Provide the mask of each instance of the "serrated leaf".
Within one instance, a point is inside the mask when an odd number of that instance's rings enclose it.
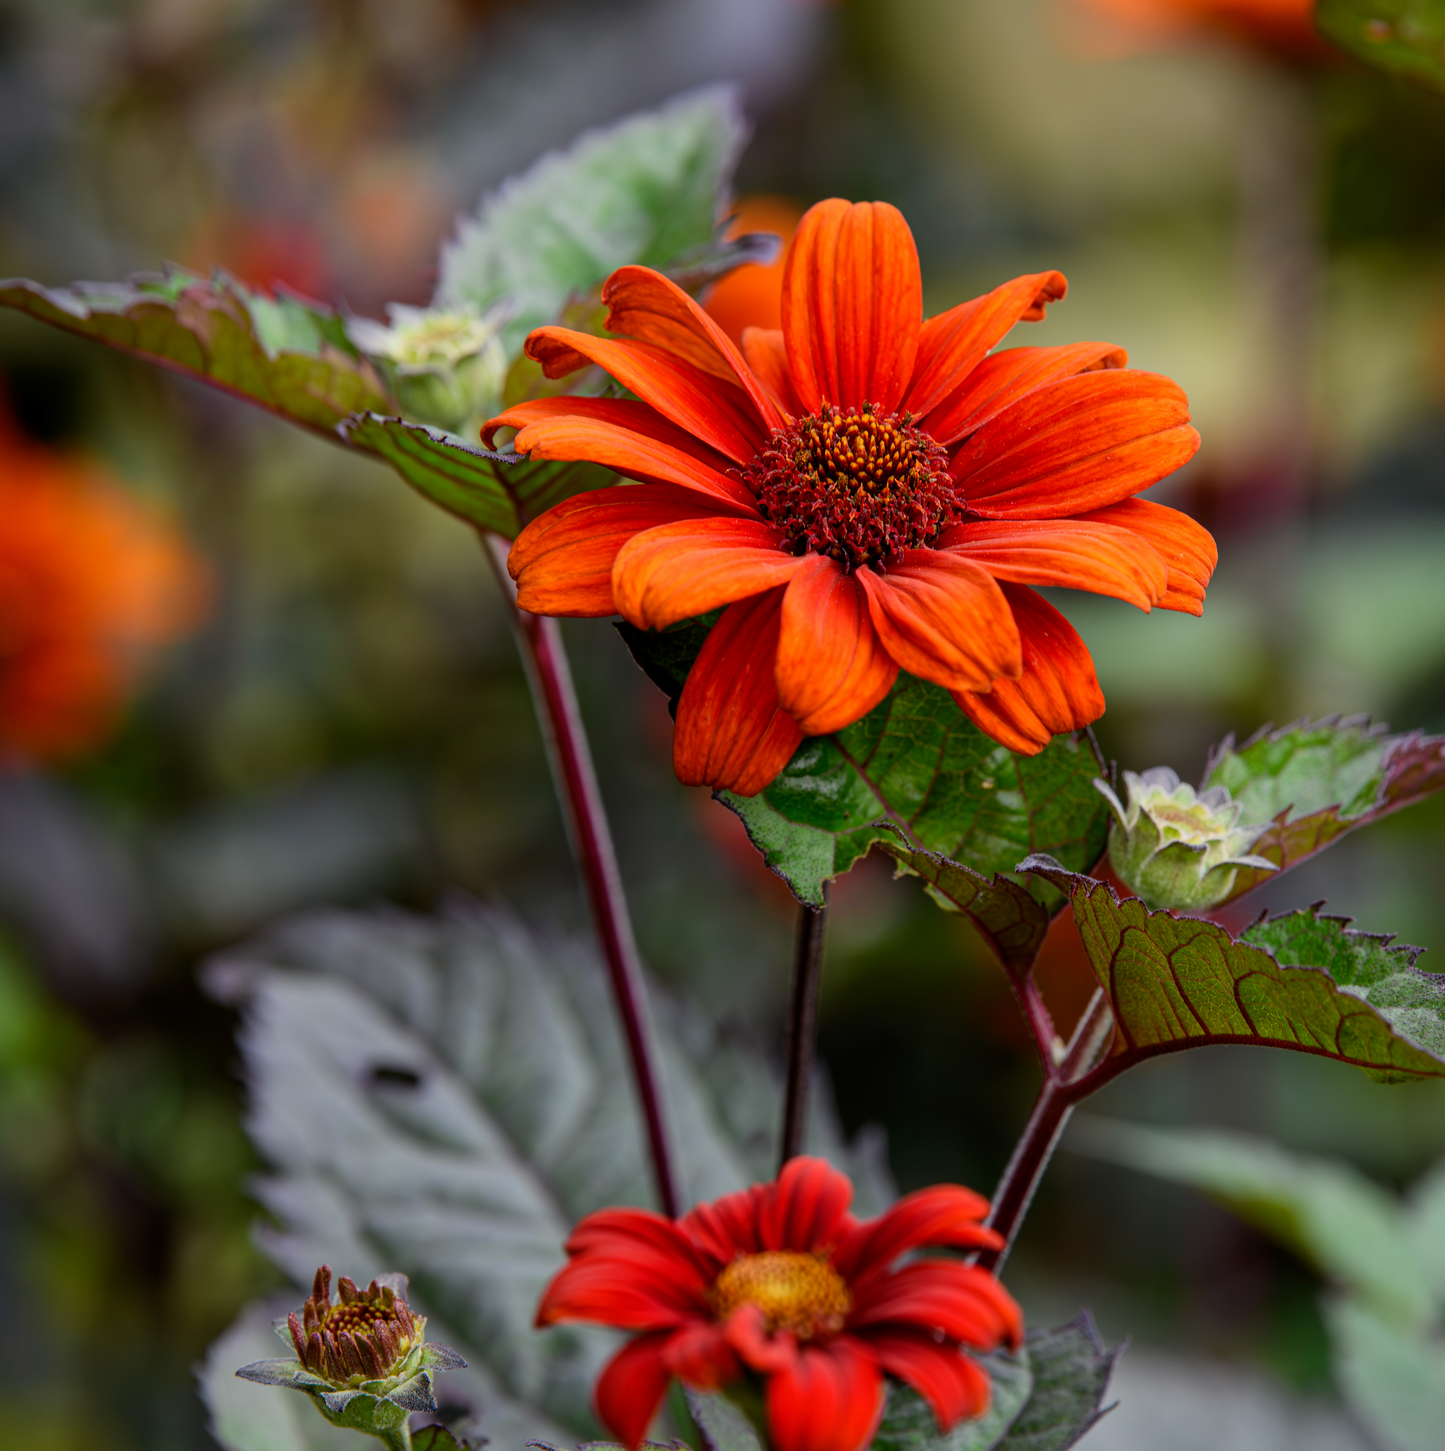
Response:
[[[1331,1341],[1334,1374],[1342,1394],[1378,1443],[1389,1451],[1445,1451],[1445,1340],[1428,1329],[1404,1322],[1357,1295],[1326,1299],[1323,1312]]]
[[[993,1384],[990,1410],[978,1420],[958,1422],[948,1433],[940,1433],[933,1411],[915,1390],[896,1382],[889,1382],[885,1413],[871,1444],[870,1451],[987,1451],[998,1445],[1021,1412],[1034,1386],[1028,1351],[1023,1349],[1017,1355],[1000,1352],[983,1359]]]
[[[604,972],[590,950],[563,940],[539,941],[503,913],[462,907],[440,920],[389,913],[320,913],[297,919],[206,968],[208,991],[243,1008],[242,1043],[250,1092],[247,1127],[270,1171],[253,1190],[274,1221],[260,1235],[267,1252],[300,1285],[324,1262],[360,1281],[387,1270],[409,1274],[412,1298],[429,1314],[428,1339],[456,1347],[470,1365],[445,1377],[446,1397],[472,1402],[497,1445],[540,1435],[560,1443],[591,1432],[591,1382],[617,1338],[600,1328],[568,1325],[537,1333],[531,1322],[543,1286],[563,1261],[562,1240],[576,1218],[603,1205],[648,1203],[651,1193],[642,1135]],[[767,1064],[665,999],[657,1004],[667,1110],[684,1198],[711,1198],[772,1174],[780,1089]],[[870,1158],[844,1151],[823,1099],[811,1125],[811,1145],[853,1173],[860,1214],[877,1213],[892,1193]]]
[[[550,320],[571,294],[589,292],[619,266],[635,263],[662,268],[681,255],[710,243],[726,202],[726,190],[747,133],[735,89],[719,85],[683,95],[660,108],[583,135],[564,151],[551,153],[484,199],[475,217],[462,221],[454,240],[442,250],[437,306],[471,303],[485,310],[505,300],[511,314],[503,336],[510,354],[516,351],[530,329]]]
[[[160,277],[139,276],[124,284],[80,284],[54,290],[22,278],[0,282],[0,303],[57,327],[218,387],[311,429],[328,434],[342,418],[362,410],[387,410],[391,403],[380,375],[349,343],[337,314],[282,292],[273,300],[219,271],[209,281],[175,268]]]
[[[1431,737],[1417,731],[1390,737],[1383,725],[1371,725],[1364,716],[1263,730],[1237,748],[1232,735],[1211,753],[1204,786],[1223,785],[1244,804],[1244,823],[1273,823],[1251,850],[1286,870],[1355,829],[1445,789],[1445,737]],[[1239,871],[1231,901],[1271,878],[1275,874],[1246,868]]]
[[[1110,1056],[1089,1076],[1099,1083],[1149,1056],[1216,1043],[1257,1044],[1313,1053],[1356,1065],[1380,1082],[1404,1082],[1445,1076],[1445,1064],[1350,988],[1341,988],[1322,968],[1286,966],[1264,949],[1233,937],[1214,922],[1177,916],[1167,910],[1151,911],[1137,898],[1118,899],[1109,885],[1065,870],[1046,857],[1032,857],[1020,869],[1040,874],[1068,895],[1086,952],[1114,1013],[1116,1029]],[[1338,919],[1317,918],[1310,928],[1348,936]],[[1289,938],[1278,950],[1289,952]]]
[[[998,1451],[1064,1451],[1081,1439],[1102,1415],[1101,1404],[1121,1348],[1104,1349],[1091,1315],[1086,1310],[1072,1322],[1056,1329],[1030,1332],[1026,1344],[1034,1381],[1029,1398],[1003,1439],[997,1443]]]
[[[1440,0],[1319,0],[1315,13],[1316,26],[1328,39],[1370,65],[1404,75],[1445,90],[1445,4]]]

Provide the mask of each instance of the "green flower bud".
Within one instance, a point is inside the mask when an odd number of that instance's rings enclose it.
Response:
[[[1227,788],[1218,785],[1198,794],[1169,767],[1157,767],[1140,774],[1124,772],[1129,806],[1125,808],[1107,782],[1097,778],[1093,784],[1111,806],[1115,819],[1110,823],[1109,858],[1118,877],[1150,907],[1202,911],[1222,902],[1233,890],[1240,866],[1273,871],[1277,866],[1263,857],[1248,854],[1268,825],[1240,825],[1243,803],[1233,800]]]
[[[323,1266],[316,1273],[311,1298],[276,1327],[279,1335],[295,1349],[297,1360],[280,1358],[252,1363],[235,1372],[239,1377],[264,1384],[285,1386],[309,1393],[328,1422],[378,1437],[395,1451],[411,1451],[408,1418],[413,1411],[435,1412],[438,1405],[432,1392],[430,1372],[465,1367],[464,1359],[449,1347],[424,1344],[425,1319],[412,1312],[406,1302],[407,1276],[394,1274],[377,1277],[363,1292],[348,1277],[340,1277],[336,1303],[330,1297],[331,1267]]]

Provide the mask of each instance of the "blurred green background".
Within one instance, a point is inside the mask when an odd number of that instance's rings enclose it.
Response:
[[[1309,714],[1368,712],[1399,727],[1445,728],[1445,99],[1343,62],[1301,68],[1226,42],[1104,48],[1062,0],[407,0],[4,0],[0,5],[0,271],[56,284],[178,262],[291,285],[364,314],[429,297],[438,242],[489,186],[577,132],[711,79],[739,81],[756,126],[738,189],[807,203],[830,194],[894,201],[916,229],[930,311],[1042,266],[1066,271],[1071,294],[1026,341],[1106,338],[1185,385],[1206,443],[1196,461],[1155,492],[1215,529],[1223,557],[1204,617],[1141,616],[1114,601],[1060,599],[1093,648],[1110,707],[1098,735],[1123,765],[1199,775],[1211,740]],[[209,1444],[188,1369],[244,1301],[277,1280],[248,1238],[247,1148],[228,1015],[199,995],[196,961],[295,907],[387,899],[425,908],[455,890],[507,901],[535,919],[586,929],[523,678],[477,540],[376,467],[220,397],[8,314],[0,317],[0,360],[12,409],[33,438],[94,453],[137,492],[172,508],[215,573],[218,600],[206,628],[162,656],[118,732],[79,763],[0,776],[0,1407],[30,1451],[177,1451]],[[821,1040],[845,1125],[884,1124],[901,1187],[954,1178],[989,1189],[1027,1112],[1037,1079],[1005,985],[967,930],[872,861],[837,886]],[[1132,1332],[1147,1366],[1231,1366],[1262,1394],[1329,1395],[1328,1364],[1311,1275],[1253,1231],[1192,1195],[1064,1152],[1051,1172],[1007,1275],[1032,1317],[1064,1319],[1089,1302],[1111,1343]],[[659,976],[777,1051],[793,910],[725,810],[671,778],[667,711],[604,621],[566,627],[645,955]],[[1095,1107],[1122,1118],[1243,1128],[1405,1185],[1445,1151],[1445,1091],[1379,1088],[1348,1068],[1295,1055],[1216,1049],[1153,1065],[1116,1084]],[[1445,804],[1362,833],[1259,896],[1258,906],[1312,901],[1445,953]],[[1046,969],[1062,1017],[1083,1002],[1086,970],[1061,941]],[[1295,1445],[1265,1412],[1236,1446]]]

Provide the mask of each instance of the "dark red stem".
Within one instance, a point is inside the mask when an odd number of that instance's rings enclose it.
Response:
[[[802,1151],[805,1135],[809,1092],[815,1059],[818,1008],[828,907],[829,884],[823,884],[823,905],[818,909],[805,904],[800,907],[796,937],[788,1028],[786,1091],[779,1160],[779,1169]]]
[[[641,965],[607,819],[558,624],[554,619],[529,613],[516,607],[515,592],[505,567],[506,543],[496,535],[486,534],[487,551],[512,610],[514,626],[549,755],[570,838],[608,968],[632,1066],[634,1081],[644,1120],[659,1205],[666,1216],[677,1218],[679,1204],[660,1094],[656,1048]]]

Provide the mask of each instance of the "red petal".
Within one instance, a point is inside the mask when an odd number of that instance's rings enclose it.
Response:
[[[675,1331],[666,1347],[665,1362],[673,1375],[692,1387],[703,1390],[715,1390],[743,1375],[743,1367],[729,1343],[724,1326],[709,1322],[698,1322]]]
[[[588,1255],[572,1260],[550,1281],[539,1303],[536,1316],[538,1327],[569,1320],[590,1321],[632,1331],[676,1327],[706,1313],[706,1285],[690,1272],[684,1260],[638,1249],[632,1254]]]
[[[896,411],[913,372],[922,321],[921,275],[913,236],[900,212],[886,203],[851,203],[834,198],[814,205],[802,218],[785,261],[782,306],[783,333],[795,393],[808,412],[816,412],[826,403],[849,409],[871,403],[888,412]]]
[[[1036,389],[974,434],[955,455],[951,469],[970,510],[987,518],[1061,518],[1113,504],[1150,486],[1188,461],[1199,448],[1198,433],[1188,425],[1188,402],[1178,385],[1159,375],[1129,370],[1087,373]]]
[[[754,1185],[748,1189],[725,1196],[710,1204],[699,1204],[681,1222],[681,1226],[703,1252],[715,1259],[721,1267],[741,1253],[758,1253],[762,1247],[758,1235],[758,1210],[768,1186]]]
[[[842,1336],[824,1347],[803,1349],[794,1368],[769,1377],[766,1396],[769,1441],[775,1451],[858,1451],[871,1440],[883,1408],[883,1381],[879,1366],[869,1351],[852,1337]]]
[[[936,541],[936,547],[975,562],[998,580],[1032,585],[1067,587],[1120,598],[1147,612],[1162,598],[1168,582],[1168,568],[1156,550],[1136,533],[1104,524],[1064,520],[1022,520],[1018,521],[969,523],[950,529]]]
[[[744,388],[767,427],[776,429],[782,421],[771,398],[760,385],[730,337],[682,288],[655,270],[640,266],[625,266],[614,271],[602,288],[601,300],[610,308],[606,325],[609,331],[657,345],[681,356],[703,371]]]
[[[773,398],[781,411],[795,417],[805,412],[796,396],[788,366],[787,354],[781,329],[768,329],[749,327],[743,331],[742,348],[745,357],[753,371]]]
[[[689,674],[679,702],[674,741],[674,774],[685,785],[704,785],[746,796],[760,792],[785,766],[803,737],[794,720],[779,704],[774,671],[783,589],[775,589],[729,606],[710,633]]]
[[[1158,602],[1160,607],[1198,615],[1202,614],[1206,587],[1217,563],[1218,553],[1213,537],[1193,519],[1179,511],[1151,501],[1133,498],[1078,517],[1082,520],[1109,524],[1132,531],[1149,543],[1164,558],[1168,571],[1167,589]]]
[[[908,550],[888,561],[886,574],[879,574],[864,565],[855,575],[867,594],[871,616],[884,647],[902,669],[953,690],[986,690],[997,678],[1018,676],[1021,666],[1018,630],[999,585],[981,568],[945,551]]]
[[[1017,681],[998,680],[988,694],[954,692],[954,700],[979,729],[1017,753],[1029,756],[1041,752],[1054,736],[1083,728],[1104,713],[1105,703],[1087,647],[1064,617],[1027,586],[1004,584],[1004,589],[1018,625],[1023,651],[1023,673]]]
[[[526,354],[541,363],[548,377],[559,377],[590,361],[599,365],[622,385],[682,429],[739,464],[746,464],[757,454],[767,435],[755,406],[741,389],[714,377],[665,350],[646,343],[601,338],[557,326],[545,326],[530,333],[525,345]]]
[[[827,734],[857,721],[884,698],[898,675],[898,665],[883,648],[869,614],[866,597],[858,581],[829,557],[809,554],[784,595],[776,671],[780,702],[793,715],[805,735]]]
[[[847,1279],[889,1266],[905,1252],[927,1246],[960,1248],[1002,1244],[998,1236],[980,1223],[989,1211],[989,1201],[971,1190],[959,1185],[939,1185],[907,1194],[876,1219],[861,1223],[834,1254],[834,1267]]]
[[[669,1331],[654,1335],[642,1336],[626,1345],[605,1367],[595,1387],[594,1404],[599,1419],[622,1444],[636,1450],[659,1409],[671,1379],[664,1357],[664,1349],[670,1337]]]
[[[869,1333],[864,1340],[885,1371],[913,1387],[929,1404],[935,1415],[940,1431],[946,1434],[960,1420],[982,1417],[991,1403],[991,1381],[986,1371],[952,1344],[940,1344],[923,1334],[891,1330]]]
[[[767,1187],[758,1211],[759,1238],[765,1250],[813,1251],[833,1245],[854,1193],[850,1180],[823,1159],[801,1156],[789,1160],[773,1185]]]
[[[981,1350],[992,1350],[1001,1344],[1018,1345],[1023,1335],[1022,1311],[990,1271],[951,1260],[933,1259],[909,1264],[890,1274],[854,1282],[854,1305],[847,1322],[850,1330],[881,1324],[911,1326],[926,1332],[937,1332]]]
[[[617,554],[612,573],[612,589],[618,612],[640,628],[663,628],[786,583],[805,566],[805,559],[782,552],[780,531],[760,520],[711,518],[669,524],[635,535]]]
[[[730,1315],[724,1330],[729,1345],[752,1370],[770,1374],[790,1369],[797,1363],[798,1353],[796,1339],[791,1331],[784,1331],[775,1335],[767,1333],[763,1309],[755,1304],[743,1303]]]
[[[905,401],[908,409],[916,415],[926,415],[956,390],[1017,322],[1042,320],[1047,303],[1063,298],[1067,290],[1067,281],[1057,270],[1018,277],[986,294],[926,320],[922,329],[915,368]]]
[[[666,1255],[675,1260],[677,1272],[685,1278],[695,1278],[701,1286],[711,1273],[711,1267],[700,1258],[690,1238],[676,1222],[652,1211],[632,1208],[608,1208],[589,1214],[574,1227],[564,1245],[569,1256],[612,1254],[629,1255],[641,1250]]]
[[[482,431],[488,448],[496,431],[504,426],[518,429],[512,448],[537,460],[589,460],[645,482],[669,482],[713,496],[750,513],[756,513],[753,495],[737,480],[727,477],[728,459],[669,422],[648,404],[622,399],[555,397],[520,403],[489,421]]]
[[[618,486],[575,496],[542,514],[521,532],[508,555],[508,570],[517,581],[519,607],[538,614],[604,617],[617,612],[612,589],[612,568],[618,553],[636,534],[673,522],[715,517],[722,505],[698,493],[669,484]]]
[[[1095,370],[1122,369],[1128,364],[1126,350],[1107,343],[1087,342],[1055,347],[1023,347],[1004,350],[987,357],[968,375],[960,388],[932,410],[919,425],[940,443],[950,445],[973,432],[1034,389],[1056,380]]]

